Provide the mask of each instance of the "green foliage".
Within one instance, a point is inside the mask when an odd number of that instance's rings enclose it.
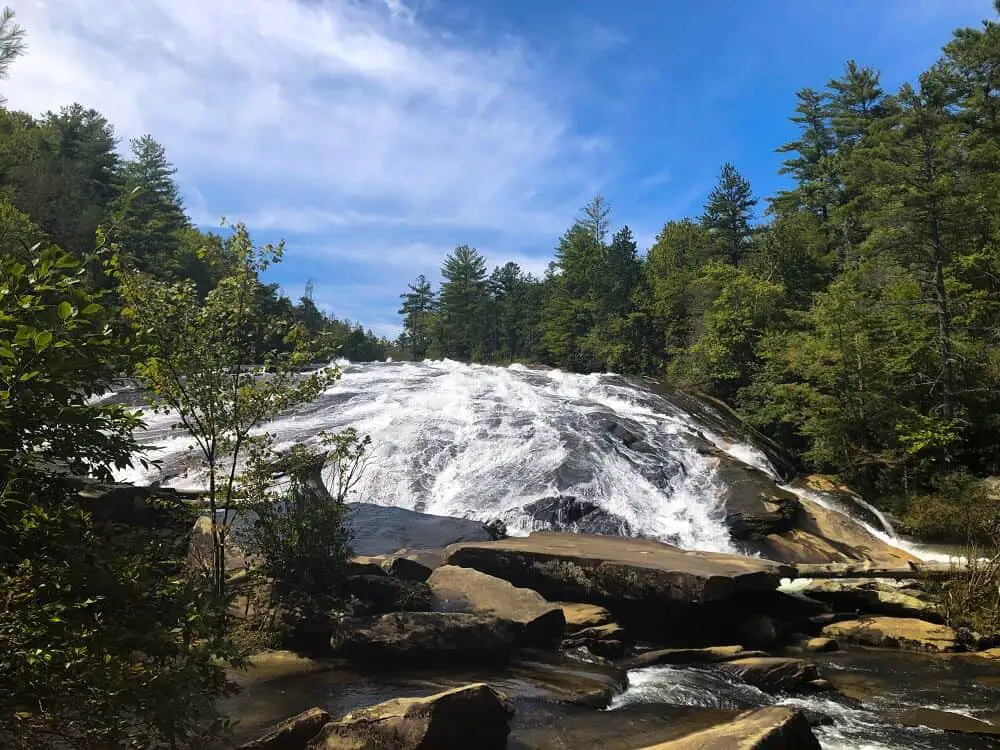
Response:
[[[718,250],[718,255],[733,265],[738,265],[744,260],[752,244],[751,222],[753,209],[757,202],[753,196],[750,184],[735,168],[731,163],[725,163],[722,168],[718,182],[710,194],[701,219],[703,226],[708,229]]]
[[[488,290],[485,259],[473,248],[463,245],[454,249],[444,262],[441,273],[444,279],[440,289],[437,321],[440,339],[437,351],[439,355],[463,360],[482,359],[483,342],[486,332]]]
[[[273,581],[277,593],[283,598],[337,596],[343,575],[344,565],[351,555],[349,528],[345,523],[347,511],[345,503],[361,477],[370,438],[359,438],[355,430],[349,429],[336,435],[321,435],[321,450],[298,445],[279,457],[268,447],[257,448],[249,463],[251,468],[244,480],[246,496],[243,506],[254,520],[246,536],[248,551],[255,555],[261,573]],[[286,486],[276,487],[272,478],[277,468],[287,477]],[[331,479],[325,482],[319,471],[326,467]]]
[[[0,13],[0,80],[7,78],[9,68],[12,62],[22,55],[25,49],[25,30],[14,23],[14,11],[8,7],[4,7]],[[5,104],[5,99],[0,96],[0,105]]]
[[[429,282],[421,273],[408,287],[410,291],[400,296],[403,302],[399,312],[403,319],[405,341],[411,357],[416,360],[424,360],[430,346],[435,323],[436,302],[434,293]]]
[[[237,657],[217,628],[217,601],[200,579],[186,576],[181,566],[191,517],[181,506],[164,505],[151,511],[157,520],[147,526],[114,523],[114,509],[84,500],[70,477],[76,474],[110,478],[111,468],[127,465],[136,446],[131,435],[139,420],[121,407],[96,404],[91,399],[107,391],[133,344],[116,332],[113,294],[89,290],[83,263],[53,246],[34,247],[30,264],[7,244],[0,255],[0,511],[0,745],[13,748],[69,747],[73,748],[116,747],[170,748],[201,747],[226,727],[218,721],[214,701],[230,688],[219,660]],[[117,254],[104,249],[98,254],[109,277],[116,276]],[[6,206],[4,216],[19,218]]]
[[[207,476],[214,548],[213,577],[217,593],[225,593],[225,550],[238,494],[237,477],[242,457],[253,444],[266,441],[268,436],[252,435],[253,430],[284,410],[313,399],[340,376],[337,368],[326,368],[302,375],[298,371],[312,359],[312,352],[300,348],[290,353],[260,350],[268,342],[254,326],[261,303],[259,274],[281,258],[283,245],[256,247],[244,225],[236,225],[224,244],[230,270],[204,300],[200,300],[192,282],[169,284],[132,269],[124,274],[121,292],[128,305],[126,313],[149,341],[146,357],[137,365],[137,375],[149,387],[155,407],[175,414],[194,442]]]

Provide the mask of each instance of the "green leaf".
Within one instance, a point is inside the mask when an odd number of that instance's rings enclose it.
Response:
[[[51,344],[53,337],[52,331],[40,331],[34,338],[34,346],[37,352],[42,352]]]
[[[87,316],[93,315],[99,312],[103,309],[101,305],[97,303],[90,303],[81,310],[81,314]]]
[[[71,304],[67,301],[64,301],[59,304],[57,312],[60,319],[64,321],[68,319],[72,314],[73,309]]]

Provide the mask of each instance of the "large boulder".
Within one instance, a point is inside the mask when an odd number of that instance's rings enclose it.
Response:
[[[701,648],[676,648],[652,650],[644,652],[619,663],[625,669],[636,669],[664,665],[709,664],[728,661],[735,659],[757,655],[762,655],[763,652],[747,652],[741,645],[726,645]]]
[[[310,742],[331,719],[330,714],[321,708],[314,707],[281,722],[274,728],[255,740],[246,743],[240,746],[239,750],[304,750]]]
[[[539,592],[548,599],[586,602],[610,606],[640,606],[647,610],[673,605],[689,605],[728,600],[740,592],[773,590],[782,578],[793,574],[791,570],[767,561],[728,554],[685,551],[673,546],[651,540],[543,532],[524,537],[492,542],[456,544],[447,549],[447,559],[450,564],[470,567]]]
[[[449,565],[445,565],[434,570],[426,584],[431,592],[433,607],[436,611],[453,612],[481,613],[522,625],[525,642],[535,644],[556,642],[562,637],[566,623],[563,611],[559,606],[548,602],[536,592],[530,589],[517,587],[505,580],[472,569]]]
[[[407,698],[392,700],[353,712],[336,721],[327,723],[310,745],[310,750],[501,750],[506,746],[513,710],[506,698],[485,684],[479,683],[457,688],[423,698]]]
[[[865,617],[860,619],[833,623],[823,628],[822,635],[839,641],[880,648],[895,648],[913,651],[936,652],[949,652],[959,650],[956,631],[949,627],[913,618],[879,617]]]
[[[766,692],[801,692],[812,689],[811,683],[819,678],[817,667],[813,664],[801,659],[778,657],[757,656],[731,660],[720,663],[718,668],[733,676]]]
[[[647,747],[641,750],[820,750],[821,746],[812,731],[808,721],[802,713],[789,708],[775,706],[745,712],[731,721],[667,742]]]
[[[333,657],[360,661],[367,666],[380,667],[402,664],[425,664],[436,665],[449,662],[500,661],[507,659],[522,636],[523,628],[521,624],[487,615],[450,612],[396,612],[373,618],[356,618],[345,620],[335,630],[330,640]]]

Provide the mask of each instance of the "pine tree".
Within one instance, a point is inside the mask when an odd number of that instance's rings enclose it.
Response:
[[[168,160],[163,146],[147,135],[131,141],[132,158],[123,165],[119,175],[120,193],[118,204],[120,214],[116,228],[118,242],[130,256],[138,269],[162,279],[176,278],[182,275],[180,252],[182,239],[181,234],[189,225],[174,177],[176,170]]]
[[[795,190],[781,191],[772,201],[772,207],[780,213],[788,213],[802,209],[815,213],[824,224],[828,219],[831,206],[838,201],[838,182],[833,161],[836,147],[835,136],[829,123],[828,96],[807,87],[797,92],[798,103],[795,115],[790,118],[800,129],[800,138],[778,147],[777,152],[796,154],[784,161],[779,173],[792,175],[798,181]]]
[[[717,185],[710,194],[701,219],[702,224],[714,234],[721,252],[731,265],[738,265],[744,260],[751,245],[751,226],[752,211],[757,202],[752,193],[750,183],[742,177],[731,163],[726,163],[722,168]]]
[[[461,360],[467,360],[483,357],[485,353],[484,336],[486,329],[485,318],[488,296],[485,259],[473,248],[463,245],[455,248],[445,261],[441,272],[444,279],[439,293],[439,319],[441,346],[444,355]]]
[[[404,301],[398,312],[403,318],[404,335],[406,344],[413,359],[420,360],[426,358],[431,339],[436,302],[435,296],[430,283],[422,273],[408,287],[409,291],[399,296]]]
[[[15,15],[12,9],[5,6],[0,13],[0,80],[7,79],[11,63],[25,52],[25,30],[13,22]],[[0,107],[7,101],[0,95]]]

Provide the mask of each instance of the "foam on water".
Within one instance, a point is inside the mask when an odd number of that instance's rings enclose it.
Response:
[[[463,364],[449,360],[414,363],[355,364],[338,359],[343,377],[316,400],[265,425],[280,447],[317,440],[320,433],[352,426],[372,438],[371,459],[355,499],[437,514],[488,520],[502,515],[514,535],[530,532],[534,519],[518,510],[531,501],[562,494],[590,501],[624,521],[636,533],[667,540],[689,549],[735,551],[724,522],[723,493],[715,472],[718,460],[700,449],[707,440],[732,457],[781,481],[766,454],[756,447],[720,434],[652,391],[620,376],[609,374],[576,374],[515,364],[508,367]],[[119,480],[139,483],[159,479],[181,487],[199,487],[204,480],[192,466],[189,438],[170,429],[171,415],[147,415],[149,457],[163,461],[163,471],[134,468],[120,472]],[[789,486],[790,491],[824,505],[824,499]],[[885,531],[868,527],[874,534],[895,544],[900,543]]]

